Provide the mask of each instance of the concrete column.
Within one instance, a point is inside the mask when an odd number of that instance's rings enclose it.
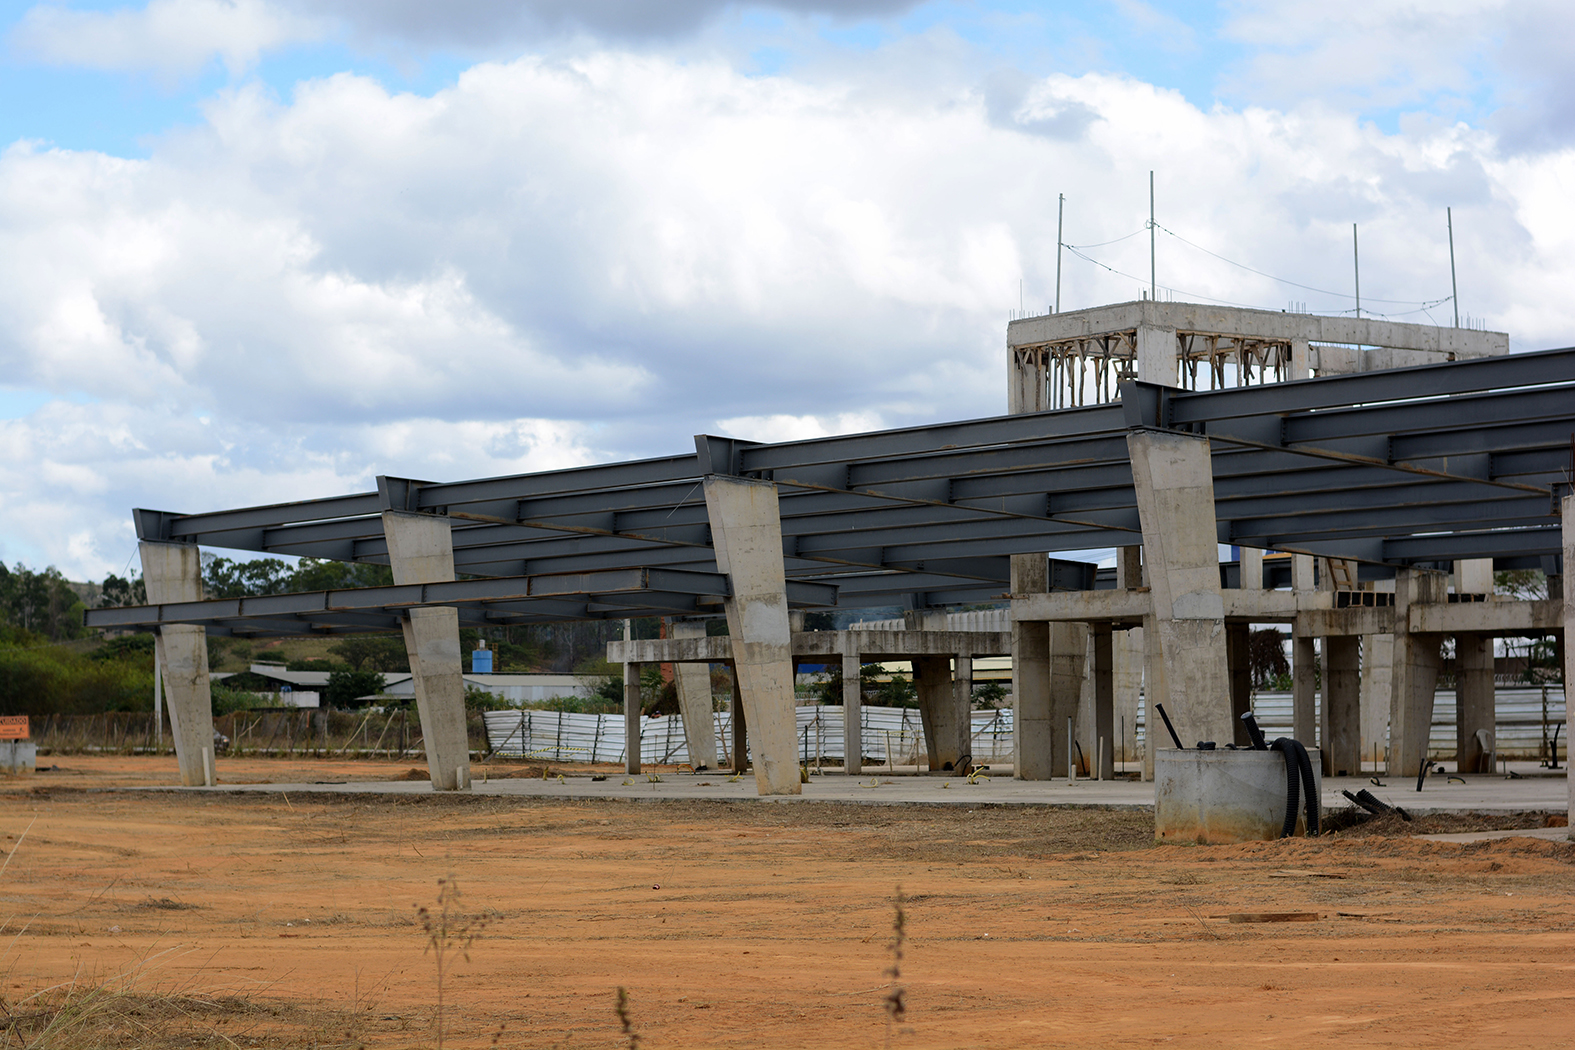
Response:
[[[1167,710],[1186,744],[1196,740],[1233,741],[1223,602],[1218,567],[1216,524],[1209,445],[1207,439],[1156,431],[1130,431],[1127,437],[1144,540],[1144,556],[1153,604],[1153,617],[1166,674]]]
[[[1457,594],[1494,594],[1494,577],[1493,562],[1491,558],[1459,560],[1454,562],[1454,588]]]
[[[794,674],[782,552],[782,538],[777,491],[772,483],[714,475],[705,478],[704,488],[718,569],[730,577],[732,596],[724,601],[743,709],[752,730],[753,760],[760,795],[794,795],[802,793],[796,750]]]
[[[972,743],[971,720],[973,684],[973,661],[968,653],[957,653],[953,659],[952,681],[954,696],[954,705],[959,717],[961,756],[956,768],[964,774],[972,770]]]
[[[1360,757],[1360,638],[1353,636],[1332,636],[1324,638],[1323,734],[1320,738],[1325,775],[1354,776],[1361,772]]]
[[[1120,762],[1127,763],[1136,760],[1137,729],[1143,677],[1143,629],[1135,628],[1115,633],[1113,640],[1113,683],[1114,687],[1115,755]]]
[[[1127,546],[1117,548],[1117,588],[1125,590],[1135,590],[1143,587],[1142,558],[1142,546]]]
[[[1476,735],[1478,730],[1487,730],[1490,742],[1496,741],[1496,703],[1494,673],[1494,638],[1490,635],[1472,633],[1456,635],[1457,763],[1460,772],[1492,771],[1479,768],[1485,753]],[[1482,593],[1477,590],[1464,593]]]
[[[1292,554],[1292,590],[1296,592],[1316,591],[1315,559],[1311,555]]]
[[[625,740],[626,774],[637,774],[641,772],[642,759],[641,750],[641,720],[643,705],[640,681],[643,665],[638,663],[625,663],[624,668],[624,692],[623,699]]]
[[[684,728],[690,763],[696,770],[703,768],[716,769],[718,764],[709,664],[680,663],[674,665],[674,681]],[[669,638],[702,638],[706,636],[705,622],[689,621],[674,621],[669,628]]]
[[[1292,340],[1291,345],[1291,359],[1290,370],[1287,376],[1287,380],[1299,380],[1311,377],[1310,357],[1310,343],[1306,340]]]
[[[1053,735],[1050,716],[1051,666],[1050,626],[1043,622],[1024,622],[1013,620],[1012,625],[1012,674],[1014,725],[1013,758],[1015,778],[1025,780],[1046,780],[1050,778]],[[1015,596],[1048,592],[1048,563],[1045,554],[1013,555],[1011,561],[1011,591]]]
[[[1293,721],[1292,736],[1311,750],[1317,740],[1317,679],[1315,639],[1310,637],[1293,637]]]
[[[215,775],[214,730],[205,631],[202,627],[172,624],[161,627],[155,639],[156,658],[162,668],[180,779],[183,786],[212,785]],[[140,541],[139,550],[148,601],[155,604],[203,600],[200,553],[197,545]]]
[[[1263,550],[1255,548],[1239,547],[1240,557],[1240,587],[1244,590],[1263,590]]]
[[[1561,502],[1562,526],[1563,658],[1562,665],[1565,687],[1567,724],[1564,736],[1569,756],[1575,756],[1575,744],[1569,744],[1571,732],[1575,732],[1575,676],[1575,585],[1571,578],[1575,571],[1575,493],[1564,497]],[[1567,811],[1570,821],[1575,821],[1575,775],[1566,772],[1568,786]]]
[[[1087,661],[1089,645],[1088,624],[1076,622],[1056,622],[1049,624],[1050,660],[1051,673],[1049,721],[1050,737],[1058,744],[1049,751],[1049,776],[1053,778],[1068,776],[1066,728],[1069,717],[1076,724],[1087,676]]]
[[[747,720],[742,699],[741,689],[735,667],[732,671],[731,704],[732,767],[734,773],[743,774],[749,766],[747,730]]]
[[[1034,351],[1018,352],[1009,350],[1009,357],[1011,373],[1008,378],[1008,414],[1042,411],[1049,408],[1046,370],[1042,363],[1043,353]]]
[[[422,607],[409,610],[402,625],[423,736],[423,745],[434,790],[465,790],[470,786],[469,745],[465,708],[457,609],[444,607]],[[449,582],[455,578],[450,523],[445,517],[385,510],[382,520],[395,585]]]
[[[1115,695],[1114,690],[1114,633],[1109,622],[1091,625],[1093,665],[1092,671],[1094,716],[1093,720],[1094,738],[1092,742],[1095,766],[1101,779],[1109,780],[1114,778]]]
[[[1156,749],[1173,747],[1173,743],[1162,720],[1156,711],[1156,706],[1163,705],[1167,712],[1174,710],[1169,698],[1168,685],[1169,676],[1156,616],[1146,615],[1141,630],[1143,646],[1143,684],[1145,743],[1143,757],[1143,780],[1153,780]]]
[[[1231,716],[1234,735],[1231,741],[1219,741],[1220,745],[1232,741],[1239,746],[1250,746],[1251,740],[1241,716],[1251,710],[1252,681],[1250,658],[1250,624],[1228,624],[1226,631],[1227,655],[1230,677]]]
[[[1137,375],[1138,380],[1174,387],[1178,387],[1178,352],[1176,330],[1140,324],[1136,329],[1135,344]]]
[[[1142,691],[1145,658],[1144,633],[1141,627],[1117,633],[1113,640],[1113,663],[1114,713],[1116,738],[1115,753],[1123,764],[1133,761],[1137,755],[1137,729]],[[1117,548],[1117,588],[1125,590],[1134,590],[1142,587],[1141,545]]]
[[[860,676],[861,663],[859,653],[855,651],[845,651],[842,656],[844,727],[844,772],[848,775],[859,775],[862,770],[862,700]]]
[[[1426,570],[1404,569],[1397,574],[1394,619],[1395,628],[1391,680],[1389,775],[1414,778],[1426,758],[1436,683],[1441,663],[1438,635],[1412,635],[1408,628],[1408,609],[1413,604],[1445,601],[1447,578],[1444,574]]]
[[[966,709],[959,710],[950,672],[950,662],[946,657],[932,657],[913,658],[914,677],[931,771],[949,771],[957,769],[967,751],[966,738],[967,726]]]

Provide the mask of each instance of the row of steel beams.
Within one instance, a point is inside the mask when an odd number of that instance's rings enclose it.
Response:
[[[380,478],[378,493],[194,515],[139,511],[140,536],[249,550],[387,563],[379,512],[390,508],[447,514],[454,523],[455,565],[461,572],[512,576],[654,566],[715,569],[700,478],[707,470],[772,480],[779,492],[789,576],[903,571],[926,574],[912,589],[977,591],[1006,583],[1005,555],[1114,546],[1136,541],[1138,525],[1125,437],[1128,426],[1176,429],[1210,436],[1220,541],[1391,563],[1557,553],[1554,496],[1570,471],[1569,434],[1575,430],[1575,349],[1209,392],[1191,392],[1128,382],[1118,404],[773,444],[701,436],[694,454],[528,475],[446,483]],[[903,593],[901,584],[885,581],[848,591],[846,596]]]

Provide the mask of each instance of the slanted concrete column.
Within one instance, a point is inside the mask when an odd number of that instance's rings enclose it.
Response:
[[[718,765],[715,732],[715,723],[711,694],[710,668],[709,664],[679,663],[674,665],[674,681],[683,724],[690,763],[693,767],[715,769]],[[702,638],[706,636],[706,623],[693,621],[674,621],[669,628],[669,638]]]
[[[1477,735],[1478,730],[1486,730],[1490,748],[1496,739],[1496,703],[1494,675],[1494,638],[1490,635],[1472,633],[1456,635],[1457,763],[1460,772],[1492,772],[1481,767],[1485,751]]]
[[[861,664],[859,652],[851,651],[851,641],[848,650],[842,654],[845,771],[847,775],[859,775],[862,770],[862,699],[860,675]],[[851,638],[851,632],[844,636]]]
[[[183,786],[212,786],[215,775],[214,730],[205,631],[203,627],[171,624],[161,627],[155,639],[156,657],[162,667],[180,779]],[[142,541],[139,550],[148,601],[155,604],[203,600],[200,553],[197,545]]]
[[[1323,681],[1323,731],[1320,742],[1325,775],[1355,776],[1360,774],[1360,639],[1354,636],[1331,636],[1324,638]]]
[[[625,742],[626,774],[637,774],[641,772],[642,757],[641,752],[641,719],[643,711],[643,700],[640,680],[644,665],[630,662],[624,664],[624,693],[623,697]]]
[[[1115,726],[1114,707],[1114,633],[1110,624],[1106,622],[1090,625],[1092,646],[1093,716],[1094,739],[1092,743],[1095,766],[1100,779],[1113,779],[1114,773],[1113,759]]]
[[[1315,638],[1298,636],[1293,638],[1293,721],[1292,736],[1310,749],[1315,745],[1317,738],[1317,675]]]
[[[1412,634],[1408,626],[1409,607],[1414,604],[1443,602],[1446,598],[1447,575],[1427,570],[1403,569],[1397,574],[1394,614],[1393,656],[1391,682],[1389,775],[1411,777],[1417,775],[1427,754],[1436,683],[1441,664],[1439,636]]]
[[[1013,757],[1015,778],[1025,780],[1046,780],[1051,778],[1052,729],[1050,716],[1051,664],[1050,625],[1043,622],[1022,622],[1014,619],[1012,623],[1012,674],[1014,725]],[[1015,596],[1048,592],[1048,560],[1043,554],[1011,556],[1011,591]]]
[[[1575,580],[1571,580],[1575,573],[1575,493],[1564,497],[1561,502],[1562,530],[1563,659],[1562,663],[1566,698],[1566,730],[1567,754],[1575,757],[1575,744],[1569,744],[1571,733],[1575,733],[1575,703],[1570,699],[1575,693]],[[1568,817],[1575,823],[1575,775],[1567,772],[1568,794]]]
[[[718,569],[729,576],[733,595],[724,601],[734,657],[735,673],[751,733],[753,761],[758,790],[761,795],[795,795],[801,793],[800,771],[796,760],[794,676],[777,491],[772,483],[715,475],[705,478],[704,488]]]
[[[1153,604],[1153,618],[1166,675],[1166,708],[1186,744],[1199,740],[1233,741],[1223,599],[1219,577],[1215,513],[1209,443],[1205,438],[1154,431],[1130,431],[1127,438],[1144,541],[1144,557]],[[1156,741],[1157,719],[1149,720],[1150,741]]]
[[[1241,716],[1251,710],[1252,681],[1250,655],[1250,624],[1228,624],[1226,631],[1227,655],[1230,677],[1231,716],[1234,735],[1231,741],[1218,741],[1222,745],[1229,742],[1242,746],[1250,745],[1251,740]]]
[[[731,705],[732,768],[735,773],[742,774],[749,768],[747,729],[747,720],[744,710],[741,689],[735,667],[732,668]]]
[[[430,777],[434,790],[464,790],[470,788],[470,761],[457,609],[444,607],[422,607],[409,610],[401,626],[408,655]],[[385,510],[382,520],[395,585],[449,582],[455,578],[450,523],[445,517]]]

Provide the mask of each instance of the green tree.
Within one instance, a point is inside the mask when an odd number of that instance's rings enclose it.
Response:
[[[82,621],[85,605],[59,571],[52,566],[34,573],[19,562],[13,569],[0,564],[0,622],[40,634],[52,642],[82,637],[86,633]]]
[[[383,675],[369,671],[336,670],[330,673],[324,697],[326,704],[333,707],[352,707],[357,705],[362,697],[381,693],[384,687]]]
[[[136,576],[127,579],[111,574],[106,576],[100,587],[99,607],[119,607],[143,605],[147,604],[145,585],[142,579]]]
[[[399,636],[379,634],[360,634],[348,636],[330,646],[329,651],[352,669],[385,672],[408,672],[410,668],[403,638]]]

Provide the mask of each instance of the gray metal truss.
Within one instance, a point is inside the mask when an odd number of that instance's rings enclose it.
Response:
[[[1082,550],[1142,542],[1125,437],[1131,428],[1158,428],[1211,439],[1219,542],[1345,558],[1388,567],[1486,556],[1516,565],[1560,553],[1557,498],[1569,485],[1575,417],[1575,348],[1217,391],[1194,392],[1128,381],[1119,403],[772,444],[700,435],[691,454],[525,475],[441,483],[383,477],[375,493],[199,514],[134,511],[139,538],[260,552],[387,564],[380,513],[390,509],[447,516],[452,523],[456,570],[463,574],[530,579],[631,569],[717,573],[701,482],[710,473],[774,481],[779,492],[788,578],[836,588],[836,605],[943,604],[1000,597],[1008,586],[1008,555]],[[676,595],[658,587],[617,598],[524,607],[489,606],[486,615],[551,619],[650,614],[651,603],[719,601],[716,593]]]

